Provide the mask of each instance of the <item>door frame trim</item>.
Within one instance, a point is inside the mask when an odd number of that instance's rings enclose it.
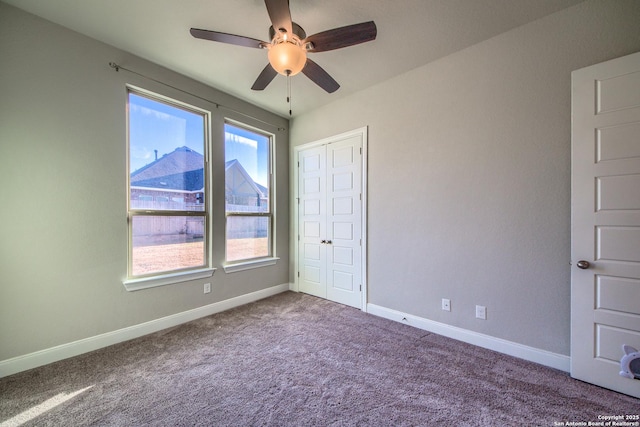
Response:
[[[298,219],[299,211],[299,190],[298,185],[299,173],[299,169],[296,165],[298,161],[299,153],[304,150],[328,144],[337,140],[345,139],[361,135],[362,143],[361,168],[361,191],[362,195],[361,226],[362,245],[361,250],[361,273],[362,283],[361,304],[360,308],[362,312],[367,312],[367,303],[368,299],[367,294],[368,284],[367,269],[367,247],[368,243],[367,234],[367,219],[368,215],[367,210],[367,191],[368,187],[367,183],[368,133],[368,126],[360,128],[342,133],[301,145],[293,147],[293,152],[292,163],[294,171],[293,176],[293,203],[294,207],[293,211],[294,233],[293,237],[294,243],[294,281],[291,288],[292,291],[299,292],[299,282],[298,271],[299,261],[298,257],[299,245],[299,223]]]

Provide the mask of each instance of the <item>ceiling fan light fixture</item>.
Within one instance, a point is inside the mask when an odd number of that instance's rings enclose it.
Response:
[[[279,74],[292,76],[298,74],[305,66],[307,58],[306,50],[297,43],[291,41],[292,37],[287,41],[280,41],[271,45],[268,52],[268,59],[271,65]]]

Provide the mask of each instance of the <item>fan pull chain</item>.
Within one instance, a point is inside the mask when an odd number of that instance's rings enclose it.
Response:
[[[291,80],[290,71],[287,70],[287,102],[289,105],[289,115],[292,116],[292,110],[291,103],[292,105],[291,98]]]

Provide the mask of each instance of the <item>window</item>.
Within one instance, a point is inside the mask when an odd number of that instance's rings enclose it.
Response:
[[[130,89],[128,96],[128,148],[129,184],[128,209],[129,241],[128,283],[173,275],[175,280],[150,286],[175,282],[176,274],[208,270],[209,274],[200,277],[209,277],[213,273],[209,266],[208,219],[209,215],[207,185],[206,153],[209,117],[207,112],[178,102]],[[187,275],[184,280],[195,278]]]
[[[273,216],[272,197],[271,137],[235,124],[225,123],[225,190],[226,212],[226,261],[232,263],[269,258],[273,256],[272,241]]]

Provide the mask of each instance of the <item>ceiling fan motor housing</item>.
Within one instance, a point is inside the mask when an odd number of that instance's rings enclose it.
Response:
[[[306,33],[303,28],[298,25],[297,23],[293,22],[292,23],[292,30],[295,35],[300,39],[298,40],[302,40],[306,38]],[[275,31],[272,25],[269,28],[269,40],[273,40],[276,35]]]

